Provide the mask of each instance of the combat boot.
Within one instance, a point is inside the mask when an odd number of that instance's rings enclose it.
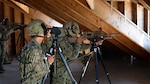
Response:
[[[4,71],[0,70],[0,73],[4,73]]]
[[[3,68],[3,62],[4,61],[0,60],[0,73],[2,73],[6,70]]]
[[[11,61],[8,60],[8,57],[5,57],[4,60],[3,64],[11,64]]]
[[[2,64],[11,64],[11,61],[7,61],[9,60],[3,62],[5,63]]]
[[[0,67],[0,73],[3,73],[5,70],[1,64]]]
[[[5,70],[4,69],[0,69],[0,73],[3,73]]]

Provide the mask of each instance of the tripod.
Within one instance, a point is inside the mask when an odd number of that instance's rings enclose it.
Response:
[[[77,84],[77,83],[73,76],[67,63],[62,53],[62,51],[60,47],[58,47],[57,42],[57,38],[59,37],[55,36],[53,40],[53,45],[52,43],[53,49],[51,48],[50,51],[51,53],[53,50],[53,54],[56,55],[56,52],[57,50],[58,52],[58,53],[61,58],[62,62],[63,62],[68,73],[72,81],[72,84]],[[54,63],[54,75],[56,71],[55,72],[56,67]],[[54,49],[56,49],[56,51],[55,51]],[[55,61],[55,63],[56,63],[56,62]]]
[[[93,42],[91,49],[92,52],[94,52],[95,61],[95,65],[96,79],[96,84],[99,84],[99,75],[97,74],[99,74],[98,70],[99,72],[98,63],[98,55],[100,58],[100,60],[102,64],[104,70],[106,74],[107,78],[109,82],[109,84],[111,84],[110,77],[109,79],[109,74],[105,67],[101,54],[100,49],[101,48],[97,45],[96,44],[97,39],[94,39]],[[92,54],[90,54],[85,66],[81,74],[78,84],[80,84],[81,81],[84,76],[90,61],[92,56]]]

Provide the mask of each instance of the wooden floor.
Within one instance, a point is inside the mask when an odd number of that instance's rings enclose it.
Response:
[[[134,63],[136,64],[131,65],[129,60],[119,59],[115,58],[111,59],[113,58],[109,59],[105,59],[103,60],[107,71],[110,73],[109,76],[111,83],[112,84],[150,84],[150,64],[146,64],[139,62]],[[11,64],[5,65],[4,64],[4,68],[7,70],[4,73],[0,74],[0,84],[20,84],[19,69],[19,62],[14,58]],[[98,84],[98,83],[96,83],[95,66],[95,61],[92,59],[90,62],[86,72],[80,83],[80,84]],[[79,61],[81,60],[76,60],[69,66],[71,66],[71,70],[77,82],[79,81],[81,74],[83,66],[83,64]],[[99,75],[98,73],[99,78],[99,84],[106,84],[110,84],[108,80],[104,71],[104,67],[101,64],[101,62],[99,62]],[[48,80],[46,84],[49,84]]]

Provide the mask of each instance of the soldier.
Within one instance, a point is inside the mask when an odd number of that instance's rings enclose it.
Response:
[[[62,49],[62,53],[67,63],[70,64],[71,60],[73,60],[77,58],[78,57],[81,46],[81,44],[84,39],[82,38],[78,38],[77,35],[78,33],[79,35],[80,31],[78,24],[74,22],[70,21],[68,22],[65,24],[64,24],[63,28],[59,28],[61,32],[61,33],[62,34],[58,35],[57,44],[59,45],[56,45]],[[54,65],[54,67],[56,66],[56,69],[54,68],[54,72],[53,74],[52,83],[50,84],[72,84],[72,82],[68,74],[63,62],[62,61],[62,60],[58,53],[57,53],[55,58],[56,58],[55,62],[56,62]]]
[[[54,61],[54,56],[45,56],[45,52],[44,54],[43,51],[41,47],[41,44],[44,39],[45,38],[49,38],[51,36],[50,32],[52,31],[50,30],[45,30],[46,26],[43,27],[44,22],[38,19],[34,19],[36,20],[33,20],[29,23],[27,27],[28,33],[31,37],[31,39],[28,43],[28,44],[23,47],[21,54],[20,65],[20,69],[21,83],[24,84],[44,84],[44,82],[46,78],[49,71],[50,64],[51,65]]]
[[[0,73],[3,73],[5,71],[3,67],[4,61],[6,63],[10,63],[10,61],[8,61],[8,42],[9,36],[13,33],[18,29],[19,29],[19,26],[18,26],[8,23],[8,19],[7,18],[3,20],[0,25],[0,50],[1,48],[0,57]]]

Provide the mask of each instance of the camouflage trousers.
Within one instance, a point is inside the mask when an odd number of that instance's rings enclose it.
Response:
[[[53,77],[52,82],[52,84],[72,84],[72,82],[69,75],[68,75],[67,71],[64,71],[66,72],[61,75],[59,75],[59,72],[58,75],[60,76],[55,77]]]
[[[20,84],[42,84],[42,80],[38,80],[38,82],[36,79],[36,81],[33,79],[28,79],[24,81]]]
[[[0,56],[0,67],[1,69],[4,61],[4,57],[5,59],[7,55],[8,57],[8,48],[7,41],[0,41],[0,51],[1,49]]]
[[[45,84],[45,81],[47,77],[47,73],[44,77],[43,75],[43,78],[39,79],[33,78],[29,78],[25,80],[23,80],[22,79],[21,84]]]

